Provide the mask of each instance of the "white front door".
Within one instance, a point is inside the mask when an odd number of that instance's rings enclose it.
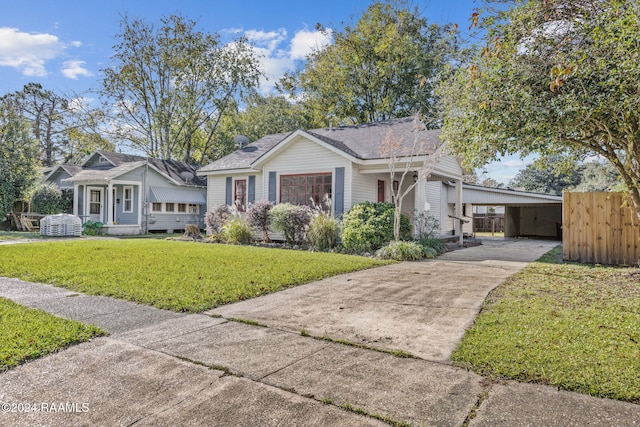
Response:
[[[103,199],[104,189],[100,188],[93,188],[89,187],[88,189],[89,193],[87,210],[89,214],[89,220],[96,222],[103,222]]]

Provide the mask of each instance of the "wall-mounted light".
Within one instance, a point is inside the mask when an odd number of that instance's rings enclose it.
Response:
[[[416,183],[417,183],[418,179],[418,177],[417,173],[414,173],[412,179],[413,177],[413,182]]]
[[[116,204],[120,204],[120,200],[118,197],[116,200]]]

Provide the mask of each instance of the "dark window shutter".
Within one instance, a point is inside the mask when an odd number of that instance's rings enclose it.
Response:
[[[254,203],[255,201],[255,176],[249,176],[248,181],[248,197],[247,202],[250,203]]]
[[[233,192],[232,183],[233,185],[232,178],[233,177],[226,177],[226,185],[225,200],[225,204],[229,206],[233,205],[232,204]]]
[[[273,171],[269,171],[268,192],[268,200],[275,203],[276,201],[276,186],[277,172]]]
[[[335,187],[334,198],[333,203],[336,216],[341,216],[344,212],[344,191],[345,171],[345,167],[339,167],[335,169]]]

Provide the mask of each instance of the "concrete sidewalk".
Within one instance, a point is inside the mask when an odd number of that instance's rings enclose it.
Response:
[[[488,241],[483,246],[452,252],[432,261],[399,264],[347,274],[194,315],[174,313],[109,298],[81,295],[64,289],[0,278],[0,296],[65,317],[99,325],[111,332],[111,336],[84,343],[0,374],[0,401],[3,405],[0,425],[320,425],[388,425],[383,421],[432,426],[548,426],[640,426],[640,406],[561,391],[549,387],[508,382],[497,384],[449,364],[449,355],[478,311],[487,293],[503,280],[554,246],[554,242],[518,241]],[[306,334],[366,345],[367,349],[314,338]],[[398,349],[418,357],[401,358],[387,352]],[[39,409],[26,414],[24,402]]]

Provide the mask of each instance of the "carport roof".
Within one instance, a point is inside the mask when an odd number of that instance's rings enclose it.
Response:
[[[467,184],[463,184],[463,203],[467,203],[479,205],[545,205],[562,204],[562,196],[522,191],[508,188],[496,188]],[[448,201],[452,204],[455,200],[455,186],[448,186]]]

